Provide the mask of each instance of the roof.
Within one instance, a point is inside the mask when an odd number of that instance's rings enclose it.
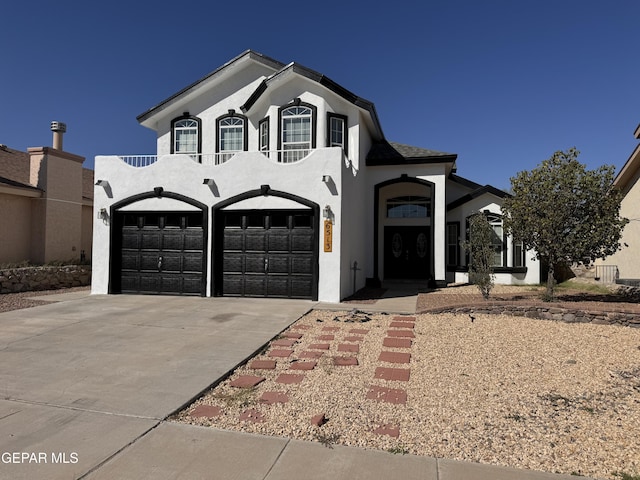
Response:
[[[34,190],[38,191],[39,189],[38,188],[31,185],[16,181],[7,178],[2,176],[0,176],[0,184],[6,186],[21,188]]]
[[[373,144],[367,156],[366,161],[366,166],[399,165],[419,164],[432,163],[442,163],[447,162],[454,163],[457,158],[457,154],[437,151],[388,141],[384,140]]]
[[[221,76],[225,71],[230,69],[242,62],[249,59],[273,69],[273,71],[277,71],[285,67],[285,64],[252,50],[247,50],[220,67],[179,91],[165,100],[141,114],[137,116],[138,122],[142,124],[151,117],[170,106],[178,100],[187,96],[205,84],[210,82]]]
[[[640,144],[638,144],[614,180],[614,186],[624,191],[640,168]],[[634,133],[635,138],[640,139],[640,126],[639,124]]]
[[[452,181],[459,184],[471,189],[478,189],[484,186],[482,186],[482,185],[465,178],[453,173],[451,173],[448,178]]]
[[[476,189],[469,193],[453,201],[447,205],[447,211],[450,211],[468,202],[485,194],[491,194],[500,198],[504,198],[512,196],[510,194],[504,191],[490,185],[486,185]]]
[[[28,185],[30,178],[30,157],[28,153],[10,148],[5,145],[0,145],[0,176],[18,183]]]

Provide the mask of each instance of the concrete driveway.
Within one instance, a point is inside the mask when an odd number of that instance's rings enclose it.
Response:
[[[250,356],[272,338],[313,307],[314,302],[306,301],[184,297],[121,296],[91,296],[39,307],[0,314],[0,479],[61,479],[78,478],[93,470],[115,454],[158,425],[165,417],[186,404],[196,395]]]

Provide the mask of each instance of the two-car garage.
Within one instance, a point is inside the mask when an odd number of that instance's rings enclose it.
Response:
[[[312,208],[288,209],[214,210],[212,226],[212,242],[208,242],[208,215],[206,210],[182,211],[137,211],[129,208],[121,210],[113,209],[110,293],[189,295],[199,295],[317,299],[319,234],[317,212]],[[209,264],[211,275],[207,275]]]

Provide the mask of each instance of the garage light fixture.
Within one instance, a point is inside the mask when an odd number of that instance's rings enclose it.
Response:
[[[109,182],[106,180],[97,180],[95,183],[96,186],[100,186],[106,189],[107,188],[110,186]]]
[[[329,175],[323,175],[322,178],[322,182],[325,183],[331,183],[332,181],[332,177]]]
[[[328,205],[326,205],[323,210],[323,218],[330,220],[332,217],[333,213],[330,206]]]
[[[214,179],[210,178],[206,178],[203,180],[203,184],[209,186],[215,186],[215,182]]]
[[[110,220],[109,214],[106,208],[101,208],[98,212],[97,218],[102,220],[105,225],[109,225],[109,218]]]

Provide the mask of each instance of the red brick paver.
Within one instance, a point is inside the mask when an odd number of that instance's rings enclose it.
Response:
[[[290,369],[295,370],[310,370],[314,369],[317,363],[316,361],[310,361],[304,362],[300,361],[298,362],[294,362],[290,365]]]
[[[309,349],[314,350],[329,350],[330,346],[330,344],[323,343],[321,344],[310,344],[308,347]]]
[[[289,399],[288,395],[283,392],[273,392],[264,392],[260,398],[259,401],[263,403],[269,404],[280,403],[287,403]]]
[[[325,424],[327,421],[325,414],[317,414],[319,415],[314,415],[311,419],[311,424],[315,426],[319,427]]]
[[[415,338],[415,335],[413,331],[407,330],[388,330],[386,334],[390,337],[411,338]]]
[[[250,421],[254,423],[260,423],[264,422],[264,417],[260,412],[255,409],[248,409],[243,412],[239,417],[241,421]]]
[[[375,433],[379,435],[386,435],[390,436],[394,438],[398,438],[400,433],[399,427],[389,424],[385,424],[373,430],[373,433]]]
[[[386,337],[383,341],[383,346],[393,348],[410,348],[412,345],[412,340],[408,338],[394,338]]]
[[[267,355],[270,357],[286,358],[290,356],[293,352],[293,350],[275,349],[277,350],[273,350],[269,351]]]
[[[311,351],[303,351],[297,356],[300,358],[310,358],[317,359],[323,356],[325,352]]]
[[[363,329],[353,328],[349,330],[350,335],[351,334],[364,335],[368,333],[370,331],[367,329]]]
[[[278,376],[275,381],[278,383],[287,384],[293,384],[300,383],[304,380],[304,375],[298,374],[289,374],[283,373]]]
[[[414,322],[416,321],[416,317],[412,316],[395,316],[393,319],[393,321],[405,322]]]
[[[407,400],[407,394],[405,390],[401,389],[395,389],[383,387],[375,386],[371,386],[365,398],[381,402],[385,402],[395,404],[405,404]]]
[[[334,357],[334,365],[339,366],[355,366],[359,365],[358,361],[356,357]]]
[[[200,405],[194,409],[189,415],[193,418],[202,418],[200,417],[213,418],[219,416],[222,412],[222,408],[217,406],[205,405]]]
[[[251,388],[259,384],[265,380],[266,378],[252,375],[242,375],[231,381],[229,385],[233,387],[240,388]]]
[[[393,321],[395,322],[391,322],[390,327],[391,328],[410,329],[414,329],[415,325],[415,323],[411,322],[397,322]]]
[[[335,335],[331,334],[332,335],[321,335],[317,337],[318,340],[323,341],[331,341],[335,339]]]
[[[391,368],[381,367],[377,367],[373,378],[379,379],[395,381],[409,381],[410,375],[410,369]]]
[[[360,342],[364,339],[363,338],[362,336],[357,336],[353,335],[355,336],[348,336],[344,338],[344,341],[349,342]]]
[[[406,353],[394,352],[382,351],[379,357],[380,361],[391,363],[410,363],[411,355],[410,353]]]
[[[303,334],[292,332],[286,332],[281,335],[284,337],[292,339],[301,339],[303,335]]]
[[[326,326],[322,328],[322,331],[334,332],[340,330],[340,327]]]
[[[339,344],[337,350],[340,352],[344,352],[359,353],[359,345],[355,344]]]
[[[249,368],[252,369],[261,369],[270,370],[275,369],[276,365],[276,361],[274,360],[254,360],[249,364]]]

